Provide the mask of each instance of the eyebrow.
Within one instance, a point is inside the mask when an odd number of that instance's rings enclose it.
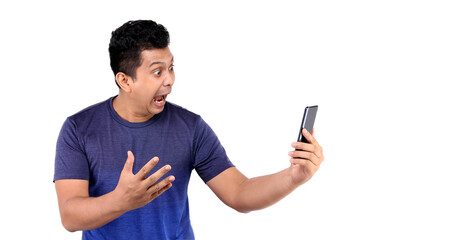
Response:
[[[165,65],[165,62],[154,62],[150,64],[149,67],[149,68],[153,66],[154,65],[158,64]],[[171,62],[172,64],[174,61],[174,57],[172,57]]]

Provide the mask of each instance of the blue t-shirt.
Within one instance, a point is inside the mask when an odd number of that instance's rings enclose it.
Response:
[[[145,206],[128,212],[100,228],[83,232],[83,239],[195,239],[190,222],[187,192],[191,172],[194,168],[205,183],[226,169],[233,166],[214,132],[203,120],[200,116],[178,106],[167,102],[163,111],[145,122],[133,123],[124,120],[115,111],[112,105],[113,97],[105,101],[89,107],[70,117],[64,122],[57,142],[54,181],[61,179],[83,179],[89,181],[89,193],[91,198],[103,195],[114,190],[117,184],[127,157],[127,151],[131,150],[135,157],[133,169],[135,175],[153,156],[159,156],[159,162],[150,173],[154,172],[166,164],[170,164],[172,169],[168,174],[176,176],[171,188]]]

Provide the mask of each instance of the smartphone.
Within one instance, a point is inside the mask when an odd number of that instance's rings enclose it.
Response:
[[[314,124],[318,108],[318,105],[314,105],[316,106],[307,106],[305,109],[302,121],[298,138],[298,142],[303,142],[307,143],[308,142],[304,136],[303,137],[302,131],[305,127],[306,128],[308,132],[312,133],[312,131]]]

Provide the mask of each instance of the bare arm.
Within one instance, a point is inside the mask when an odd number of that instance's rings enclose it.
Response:
[[[87,180],[80,180],[68,179],[66,180],[59,180],[55,181],[55,186],[57,193],[61,218],[63,226],[69,231],[86,230],[97,228],[121,216],[125,211],[121,210],[118,206],[112,192],[99,197],[89,197],[88,188],[89,184]]]
[[[55,181],[55,186],[57,194],[62,224],[68,231],[87,230],[98,228],[106,224],[119,217],[126,212],[143,206],[150,202],[172,186],[171,182],[174,182],[174,176],[169,176],[157,183],[160,178],[170,170],[170,166],[165,166],[150,176],[145,178],[149,171],[157,164],[158,160],[156,157],[151,160],[135,175],[131,172],[134,162],[134,157],[132,153],[128,151],[128,157],[121,174],[118,185],[113,191],[99,197],[90,197],[88,189],[89,184],[87,180],[76,180],[72,179]]]
[[[322,153],[322,149],[318,143],[311,134],[310,135],[305,129],[303,133],[310,143],[293,143],[292,147],[304,151],[293,151],[288,154],[293,158],[290,159],[291,165],[290,167],[274,174],[248,179],[234,167],[226,170],[206,183],[213,191],[224,203],[240,212],[249,212],[267,207],[279,201],[298,187],[309,180],[318,169],[324,158]]]

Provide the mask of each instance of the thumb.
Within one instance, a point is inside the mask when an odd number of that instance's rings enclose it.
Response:
[[[134,157],[133,153],[130,151],[128,151],[127,154],[128,156],[124,166],[123,171],[130,172],[132,172],[132,170],[134,163],[135,158]]]

